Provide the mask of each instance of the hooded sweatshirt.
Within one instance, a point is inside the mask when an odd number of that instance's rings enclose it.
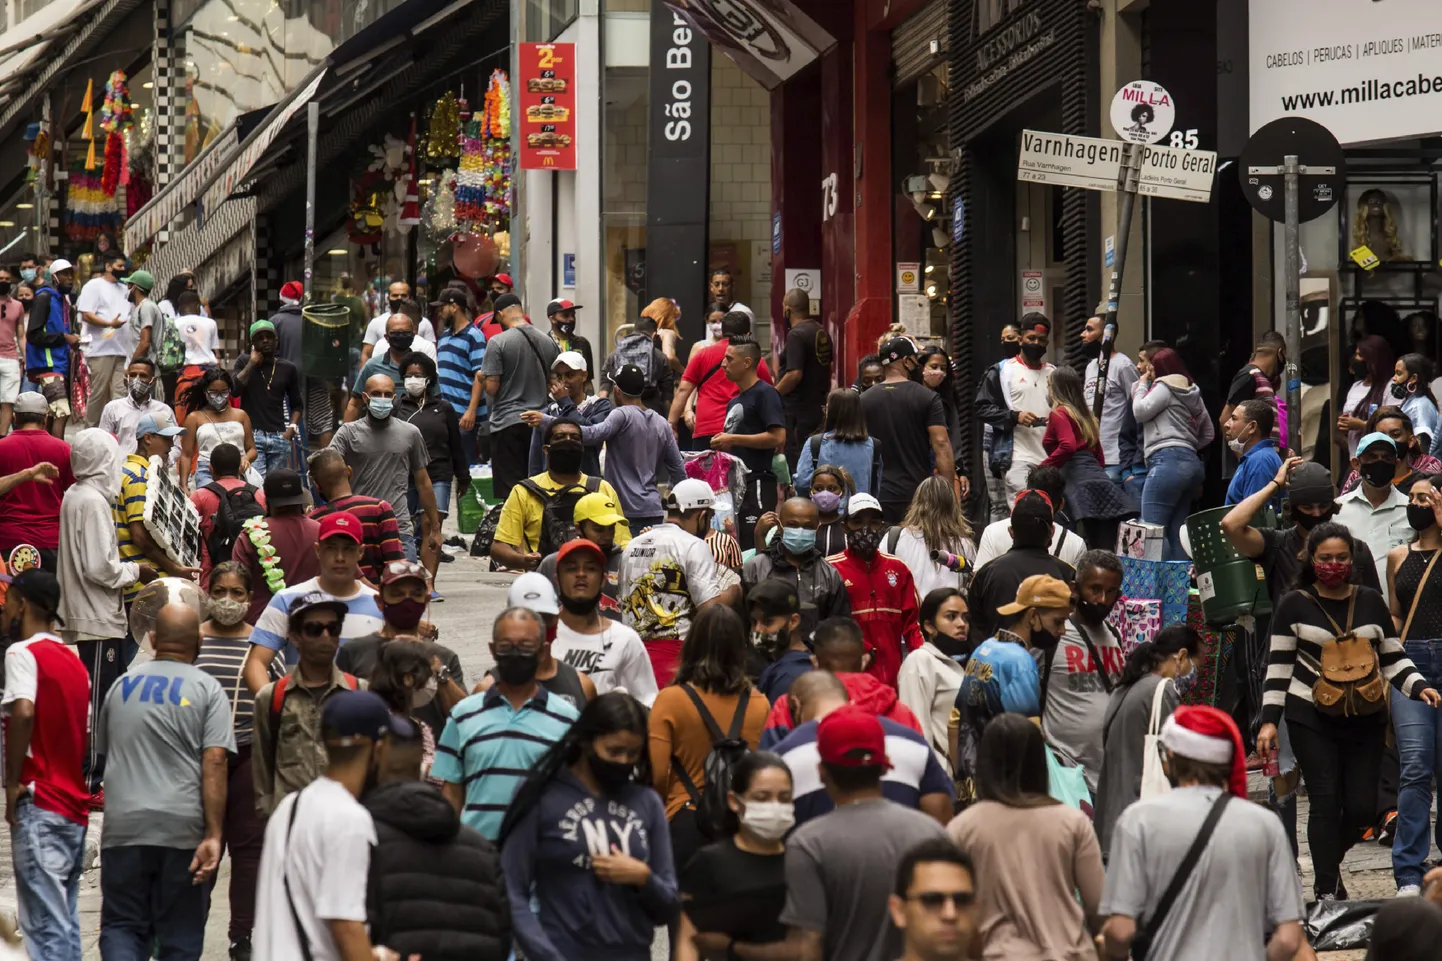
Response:
[[[502,844],[502,860],[518,951],[531,961],[650,961],[655,926],[668,923],[679,904],[669,829],[661,799],[649,786],[630,783],[602,798],[592,794],[569,770],[563,768],[543,789],[536,803],[516,824]],[[601,881],[592,867],[592,857],[614,849],[649,864],[651,876],[641,888]]]
[[[116,439],[106,431],[94,427],[79,432],[72,447],[71,466],[77,482],[65,492],[60,511],[60,538],[57,576],[61,593],[59,612],[64,624],[62,635],[67,642],[125,637],[127,628],[122,590],[140,579],[140,566],[134,562],[120,562],[113,509],[114,500],[120,491],[122,459]]]
[[[1210,444],[1214,438],[1214,428],[1204,405],[1200,389],[1183,374],[1169,374],[1153,382],[1141,380],[1133,387],[1133,409],[1137,422],[1143,426],[1144,452],[1148,460],[1158,451],[1171,447],[1183,447],[1196,451]]]
[[[896,689],[865,673],[840,673],[836,675],[847,689],[850,703],[876,716],[891,720],[920,733],[924,733],[918,718],[898,697]],[[760,742],[760,750],[771,750],[794,729],[798,722],[792,713],[793,707],[790,697],[781,697],[772,705]]]
[[[416,953],[429,961],[505,961],[510,951],[511,919],[497,848],[476,831],[461,824],[455,810],[434,786],[420,781],[398,781],[378,787],[361,798],[375,825],[377,844],[371,855],[367,895],[367,912],[372,940],[408,957]]]

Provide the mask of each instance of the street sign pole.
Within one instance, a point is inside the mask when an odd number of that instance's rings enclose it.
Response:
[[[1117,317],[1131,224],[1133,216],[1143,152],[1147,148],[1141,143],[1127,143],[1118,181],[1119,199],[1118,226],[1113,267],[1109,283],[1101,351],[1098,357],[1098,372],[1093,404],[1093,413],[1100,420],[1111,360],[1117,336]]]
[[[1287,154],[1284,158],[1284,196],[1286,327],[1285,338],[1287,350],[1285,373],[1288,414],[1288,436],[1285,441],[1291,453],[1300,454],[1302,447],[1300,427],[1301,421],[1301,383],[1299,373],[1299,359],[1302,351],[1301,344],[1300,277],[1301,266],[1300,249],[1300,221],[1299,206],[1301,166],[1297,154]]]

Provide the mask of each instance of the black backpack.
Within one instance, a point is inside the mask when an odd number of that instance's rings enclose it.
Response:
[[[229,491],[216,481],[203,487],[216,496],[219,503],[213,522],[212,530],[207,539],[206,546],[212,565],[231,560],[234,544],[241,535],[244,523],[252,518],[265,516],[265,510],[257,499],[258,488],[248,483]]]
[[[522,480],[519,485],[529,492],[543,504],[540,538],[537,551],[544,557],[556,552],[564,544],[581,536],[574,522],[574,512],[577,501],[586,494],[600,491],[601,477],[587,476],[584,486],[574,485],[556,490],[548,490],[531,479]]]
[[[683,684],[681,688],[691,700],[712,737],[712,747],[703,764],[704,782],[699,789],[692,781],[683,764],[673,754],[672,765],[691,799],[698,829],[708,840],[718,840],[728,836],[729,807],[727,801],[734,767],[751,751],[742,733],[751,691],[749,687],[742,691],[728,732],[723,734],[715,720],[693,687]]]

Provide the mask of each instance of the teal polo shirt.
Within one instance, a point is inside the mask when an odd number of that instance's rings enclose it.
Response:
[[[497,840],[507,808],[525,778],[547,750],[561,738],[578,716],[577,710],[562,699],[551,696],[543,686],[516,711],[495,687],[483,693],[469,696],[454,706],[438,743],[430,776],[446,782],[465,786],[465,802],[461,821],[493,841]]]

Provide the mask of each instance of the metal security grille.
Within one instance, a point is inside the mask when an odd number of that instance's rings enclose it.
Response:
[[[894,70],[893,88],[901,88],[914,81],[946,58],[950,45],[947,0],[933,0],[927,7],[913,15],[892,32],[892,62]],[[934,42],[939,50],[933,54],[931,48]]]

